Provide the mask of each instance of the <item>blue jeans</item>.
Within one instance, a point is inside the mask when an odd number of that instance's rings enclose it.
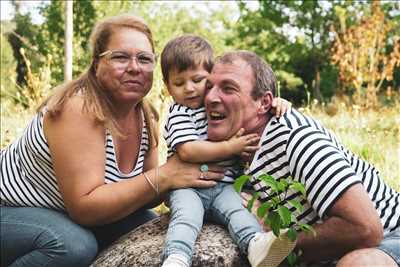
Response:
[[[397,229],[385,235],[381,243],[377,248],[381,250],[393,258],[396,263],[400,266],[400,229]]]
[[[88,266],[96,256],[98,250],[106,246],[123,234],[128,232],[137,226],[155,217],[155,214],[150,211],[145,210],[136,212],[121,220],[111,224],[107,225],[89,228],[82,227],[74,222],[64,213],[44,208],[22,207],[10,207],[0,206],[1,215],[0,219],[1,261],[1,266],[42,266],[66,267],[75,266]]]
[[[231,236],[243,254],[247,254],[248,244],[257,232],[261,232],[262,230],[257,220],[242,204],[242,200],[231,184],[219,183],[212,188],[202,189],[195,189],[191,188],[174,190],[169,194],[169,203],[171,211],[171,216],[164,249],[163,254],[164,259],[172,254],[180,254],[186,257],[191,262],[195,242],[202,227],[204,216],[213,221],[227,227]]]

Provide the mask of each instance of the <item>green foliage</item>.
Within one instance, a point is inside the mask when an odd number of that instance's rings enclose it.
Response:
[[[295,241],[298,235],[297,231],[302,231],[306,233],[311,233],[316,234],[312,227],[310,225],[298,222],[297,219],[291,211],[284,205],[286,196],[289,190],[300,193],[305,197],[306,192],[304,187],[301,183],[294,181],[289,177],[289,178],[277,180],[270,175],[266,174],[262,174],[257,177],[257,179],[262,181],[265,185],[269,187],[269,191],[267,193],[270,200],[260,203],[256,210],[257,217],[263,220],[265,225],[266,225],[271,229],[275,236],[279,237],[281,230],[288,229],[287,235],[291,241]],[[244,184],[249,181],[251,177],[248,175],[243,175],[235,180],[234,187],[237,192],[241,192]],[[251,212],[259,196],[258,192],[255,192],[250,200],[247,204],[247,209]],[[292,266],[297,262],[297,255],[292,251],[287,258],[289,264]],[[297,200],[289,200],[287,202],[299,211],[303,211],[303,207]]]
[[[271,64],[280,82],[282,97],[287,98],[296,103],[304,102],[308,93],[320,101],[324,99],[330,99],[341,84],[337,83],[338,70],[329,61],[331,44],[333,40],[331,26],[345,29],[346,25],[354,25],[360,17],[364,16],[368,10],[368,3],[355,1],[300,1],[284,0],[280,1],[270,0],[259,0],[259,7],[256,11],[249,8],[244,2],[238,2],[241,14],[240,18],[234,27],[234,33],[226,39],[228,44],[240,49],[247,49],[255,52]],[[399,15],[396,11],[396,2],[386,1],[381,4],[389,20],[392,20],[400,32]],[[400,82],[400,75],[396,75],[395,84]],[[391,12],[398,15],[390,16]]]
[[[14,17],[12,21],[16,28],[7,30],[5,33],[12,48],[13,54],[16,61],[17,83],[22,86],[26,83],[25,77],[27,73],[27,67],[22,55],[21,54],[21,49],[26,49],[26,56],[34,62],[33,67],[37,66],[36,62],[38,62],[39,58],[38,52],[38,48],[35,44],[34,38],[37,35],[38,29],[37,25],[32,24],[31,17],[29,13],[23,15],[17,12]]]
[[[64,77],[63,72],[64,60],[64,28],[65,22],[64,7],[65,3],[62,1],[53,1],[48,4],[43,5],[40,9],[40,14],[45,18],[45,22],[41,26],[35,39],[39,49],[39,53],[44,56],[41,63],[45,65],[45,59],[50,58],[53,66],[51,75],[52,79],[51,84],[55,85],[63,81]],[[89,44],[89,37],[96,19],[96,11],[91,0],[82,0],[80,1],[74,1],[73,6],[73,76],[75,77],[83,71],[88,65],[90,61]]]
[[[3,98],[14,94],[15,90],[15,83],[13,82],[16,78],[16,71],[15,73],[16,63],[13,55],[13,51],[11,46],[7,39],[5,32],[9,31],[12,26],[10,23],[1,22],[1,34],[0,38],[1,56],[0,80],[1,78],[0,84],[1,88],[0,93],[0,98],[3,99]]]
[[[260,6],[258,10],[252,11],[247,8],[245,4],[240,3],[241,16],[235,28],[235,35],[228,40],[228,43],[234,44],[237,48],[250,49],[266,59],[272,66],[281,82],[282,89],[282,96],[293,98],[298,102],[305,97],[305,91],[313,89],[314,93],[314,97],[321,98],[320,85],[320,80],[324,77],[320,77],[321,71],[329,62],[325,61],[328,55],[329,37],[328,33],[329,29],[329,24],[333,22],[333,12],[329,9],[323,8],[320,2],[314,1],[282,1],[264,0],[259,2]],[[287,32],[297,33],[297,37],[291,36]]]
[[[270,200],[262,203],[257,207],[257,216],[260,218],[265,218],[266,225],[270,226],[275,235],[279,236],[280,229],[293,228],[297,226],[300,229],[307,232],[312,231],[312,227],[306,224],[299,223],[292,213],[283,203],[285,202],[285,198],[289,190],[300,193],[305,197],[306,192],[304,187],[301,183],[294,181],[290,178],[282,179],[278,181],[270,175],[266,174],[260,174],[257,178],[270,188],[268,194]],[[243,175],[235,180],[234,187],[237,192],[241,192],[243,185],[250,180],[250,175]],[[254,192],[252,198],[248,203],[247,208],[251,211],[255,202],[259,196],[258,192]],[[296,208],[297,210],[302,211],[303,209],[302,205],[297,200],[289,200],[288,203]],[[292,229],[290,236],[295,236]]]

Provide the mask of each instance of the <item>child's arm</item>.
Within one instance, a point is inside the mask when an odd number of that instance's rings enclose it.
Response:
[[[199,162],[218,161],[226,159],[231,157],[235,155],[247,154],[255,151],[258,149],[258,145],[256,143],[260,139],[257,134],[253,134],[243,135],[244,129],[240,129],[235,135],[228,140],[219,142],[214,142],[202,140],[198,140],[184,143],[177,145],[176,150],[180,158],[185,161],[190,162]]]

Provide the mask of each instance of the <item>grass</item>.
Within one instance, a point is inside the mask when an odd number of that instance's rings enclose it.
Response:
[[[333,131],[346,147],[348,147],[351,151],[372,164],[379,170],[383,179],[390,185],[398,191],[400,191],[400,174],[399,170],[400,162],[400,104],[398,103],[391,107],[385,107],[378,110],[362,110],[356,107],[348,107],[341,103],[335,105],[335,109],[334,116],[328,108],[319,106],[313,106],[301,109],[304,112],[321,121],[324,126]],[[1,107],[1,142],[0,147],[3,148],[15,139],[16,137],[21,135],[26,125],[35,111],[24,110],[15,106],[11,103],[2,100]],[[160,151],[161,162],[164,162],[166,154],[163,148]]]

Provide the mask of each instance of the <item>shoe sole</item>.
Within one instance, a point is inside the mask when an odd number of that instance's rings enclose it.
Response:
[[[288,238],[287,233],[283,234],[278,238],[274,236],[275,238],[263,260],[256,266],[258,267],[277,267],[289,254],[294,248],[296,244],[297,243],[292,241]]]

